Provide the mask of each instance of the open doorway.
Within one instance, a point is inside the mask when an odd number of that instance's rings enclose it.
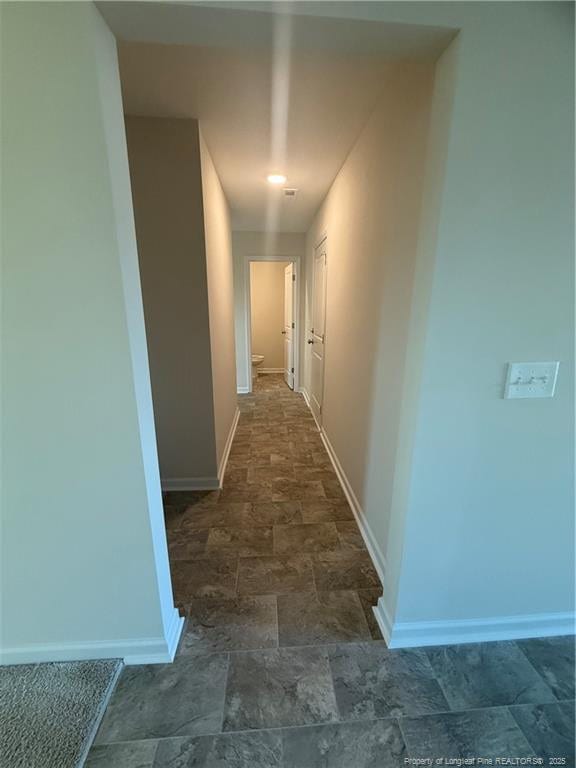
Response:
[[[298,315],[298,264],[296,260],[279,258],[273,259],[249,258],[246,273],[246,287],[247,369],[250,373],[250,391],[271,385],[299,391],[299,359],[297,319]]]

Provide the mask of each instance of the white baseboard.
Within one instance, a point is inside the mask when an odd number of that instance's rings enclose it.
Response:
[[[332,445],[329,440],[324,428],[317,424],[321,437],[338,479],[354,515],[361,534],[382,584],[384,583],[385,567],[385,558],[376,541],[357,498],[349,482]],[[300,391],[313,416],[314,414],[311,407],[308,392],[303,386]]]
[[[238,386],[237,389],[237,394],[246,394],[250,393],[250,387],[248,386]]]
[[[418,622],[392,622],[384,604],[384,599],[380,598],[373,611],[388,647],[393,648],[400,648],[509,640],[574,634],[576,626],[576,615],[572,613],[552,613],[476,619]]]
[[[184,618],[180,616],[178,611],[175,607],[173,616],[167,637],[141,638],[130,640],[98,641],[77,642],[64,644],[55,643],[47,644],[32,644],[15,648],[5,648],[0,653],[0,665],[5,665],[69,661],[75,661],[114,658],[122,659],[126,665],[168,663],[173,662],[184,623]]]
[[[220,489],[222,486],[225,472],[231,448],[238,423],[240,416],[240,412],[237,407],[229,432],[223,454],[218,471],[218,482]]]
[[[381,582],[383,585],[386,568],[385,558],[374,536],[358,500],[355,495],[342,467],[334,449],[330,442],[324,429],[322,427],[320,434],[345,495],[349,503],[357,522],[358,526]]]
[[[174,607],[172,617],[165,641],[163,638],[161,648],[157,651],[151,649],[136,649],[136,651],[123,657],[125,665],[153,664],[160,663],[171,663],[174,659],[179,643],[184,626],[185,621],[184,617],[181,617],[178,609]]]
[[[161,479],[161,485],[162,491],[191,491],[218,490],[220,486],[218,476],[213,477],[169,478]]]
[[[312,408],[310,399],[309,394],[305,388],[300,388],[299,391],[302,395],[313,417],[317,427],[320,433],[322,434],[322,426],[319,422]],[[332,457],[331,458],[332,461]]]
[[[227,439],[217,476],[209,477],[161,478],[161,485],[162,491],[201,491],[218,490],[222,487],[222,483],[234,436],[240,415],[239,409],[236,409],[232,424]]]

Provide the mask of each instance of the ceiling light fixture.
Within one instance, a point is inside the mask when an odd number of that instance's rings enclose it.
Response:
[[[286,176],[279,174],[271,174],[267,176],[267,180],[270,184],[277,185],[284,184],[287,180]]]

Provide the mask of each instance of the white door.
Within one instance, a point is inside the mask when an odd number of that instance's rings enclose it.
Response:
[[[315,249],[313,267],[312,314],[311,318],[312,322],[307,341],[310,352],[310,359],[311,367],[310,396],[311,408],[318,422],[322,423],[322,412],[324,373],[325,327],[326,279],[326,239]]]
[[[292,390],[294,387],[294,313],[293,309],[294,303],[294,282],[295,278],[294,265],[291,264],[285,268],[284,283],[284,324],[282,332],[284,339],[284,377],[287,384]]]

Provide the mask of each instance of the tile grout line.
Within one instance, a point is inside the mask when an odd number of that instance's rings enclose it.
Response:
[[[280,649],[280,627],[279,616],[278,599],[278,595],[275,593],[274,597],[276,609],[276,648]]]
[[[357,725],[380,722],[392,722],[397,721],[399,725],[403,721],[413,719],[424,719],[436,717],[442,715],[453,715],[478,712],[495,711],[502,711],[514,707],[543,706],[536,703],[528,703],[519,705],[503,704],[457,710],[443,710],[432,712],[397,716],[393,715],[361,719],[344,719],[336,721],[321,721],[314,723],[308,723],[294,724],[264,728],[244,729],[225,731],[216,731],[204,734],[175,736],[156,736],[140,739],[129,739],[106,742],[102,742],[95,746],[105,746],[117,744],[126,744],[157,740],[211,738],[221,736],[227,736],[302,729],[311,729],[324,726]],[[574,703],[573,698],[559,702],[546,702],[546,704],[567,703]]]
[[[220,733],[224,733],[224,725],[226,706],[227,695],[229,675],[230,671],[230,663],[231,665],[230,652],[227,655],[227,661],[225,679],[225,683],[223,688],[222,705],[222,712],[220,724]]]
[[[557,701],[559,700],[555,692],[551,689],[543,675],[538,671],[534,665],[517,640],[513,640],[511,641],[521,654],[526,660],[538,677],[546,686]]]
[[[245,648],[225,651],[227,658],[226,677],[224,689],[224,701],[220,732],[206,736],[233,736],[239,734],[249,734],[265,732],[279,732],[281,736],[280,741],[282,762],[285,758],[284,751],[284,731],[296,729],[315,728],[325,726],[355,725],[359,726],[382,721],[388,721],[396,723],[407,754],[409,753],[404,731],[407,725],[404,721],[411,719],[427,719],[435,717],[445,717],[470,712],[502,711],[506,710],[510,718],[515,721],[511,709],[518,710],[522,707],[534,707],[539,705],[535,703],[517,704],[495,704],[457,709],[453,708],[447,697],[444,688],[431,663],[427,652],[432,649],[421,648],[427,666],[433,679],[444,696],[446,709],[416,714],[406,714],[399,716],[374,717],[370,718],[347,720],[342,718],[336,694],[336,678],[331,657],[335,660],[338,652],[338,648],[347,649],[354,655],[353,646],[368,646],[377,643],[377,647],[387,647],[383,640],[370,637],[366,640],[360,639],[350,641],[344,640],[325,643],[308,643],[300,645],[280,646],[279,597],[286,593],[276,592],[270,593],[262,593],[263,596],[269,595],[275,599],[276,631],[276,646],[271,646],[267,648]],[[230,666],[234,662],[244,666],[239,654],[250,654],[255,658],[267,651],[282,651],[286,650],[303,651],[307,649],[316,649],[321,657],[327,660],[330,681],[333,692],[337,716],[336,722],[330,720],[313,723],[308,722],[295,725],[283,725],[251,729],[223,731],[228,694]],[[278,446],[282,445],[283,441],[289,441],[291,446],[299,445],[308,448],[303,453],[310,457],[314,451],[321,453],[319,458],[330,459],[324,445],[316,447],[312,441],[308,443],[307,430],[298,431],[298,416],[294,416],[294,431],[291,431],[291,424],[287,425],[288,432],[282,435],[277,433],[278,427],[287,417],[286,408],[273,411],[273,415],[268,422],[261,422],[256,425],[250,425],[250,435],[246,436],[249,443],[254,446],[254,435],[268,434],[271,438],[278,438]],[[303,553],[310,563],[312,569],[310,586],[313,591],[300,593],[304,595],[313,595],[317,597],[323,592],[339,593],[352,591],[356,596],[356,600],[360,605],[364,622],[367,623],[362,601],[358,590],[367,589],[376,589],[376,585],[368,584],[362,584],[352,588],[319,590],[315,564],[318,560],[318,552]],[[256,416],[260,413],[265,413],[269,409],[272,414],[272,406],[276,392],[271,391],[264,394],[257,392],[250,416]],[[332,480],[327,476],[318,481],[323,490],[325,498],[321,499],[303,499],[298,500],[302,514],[304,501],[321,501],[333,505],[341,503],[347,504],[346,500],[333,497],[326,496],[327,491],[333,494],[335,490],[332,486]],[[272,524],[272,553],[261,554],[257,553],[245,557],[244,559],[262,560],[292,556],[296,553],[280,553],[276,551],[276,524]],[[240,456],[239,461],[243,466],[237,468],[246,472],[246,477],[240,470],[237,480],[240,490],[244,485],[244,491],[248,493],[248,470],[244,465],[250,462],[252,454],[248,453],[248,457]],[[523,649],[517,646],[539,679],[553,695],[554,702],[543,702],[548,705],[553,703],[560,704],[573,701],[572,699],[562,700],[551,690],[546,681],[527,657]],[[261,596],[257,593],[253,595],[239,595],[240,555],[236,554],[236,570],[235,595],[236,599],[244,597],[248,598]],[[291,454],[286,459],[286,464],[291,463],[292,468],[300,463],[304,464],[308,460],[297,455],[291,447]],[[344,551],[342,535],[338,528],[338,521],[334,520],[320,522],[328,522],[335,527],[339,546],[333,553]],[[265,447],[266,440],[256,441],[258,451]],[[324,575],[331,576],[332,567],[327,567],[325,575],[320,569],[320,579]],[[413,697],[407,700],[407,705],[417,703],[419,699]],[[252,458],[257,462],[265,458],[257,453]],[[305,478],[295,477],[296,481],[301,479],[306,482],[315,478],[306,476]],[[198,656],[224,653],[214,650]],[[248,716],[239,725],[255,721]],[[472,697],[459,698],[467,705]],[[272,454],[268,454],[268,466],[273,466],[271,460]],[[252,524],[247,528],[254,529],[260,527],[256,524]],[[262,503],[275,503],[270,500],[261,499]],[[293,522],[283,524],[288,528],[295,524]],[[354,575],[354,570],[350,563],[350,575]],[[288,592],[287,595],[297,595],[299,592]],[[281,722],[284,718],[278,716],[277,720]],[[218,509],[219,500],[213,509]],[[302,658],[306,660],[306,654],[302,653]],[[259,412],[259,402],[263,408]],[[253,477],[258,477],[256,469]],[[257,687],[255,694],[257,697],[259,689]],[[295,638],[303,637],[296,633]],[[333,479],[338,483],[336,474]],[[234,660],[233,655],[236,655],[238,661]],[[499,698],[492,695],[492,700]],[[301,524],[306,524],[302,518]],[[225,597],[215,598],[225,600]],[[363,574],[362,567],[359,575]],[[232,692],[236,689],[233,685]],[[317,460],[313,460],[314,466]],[[287,479],[283,476],[279,479]],[[410,649],[411,652],[418,649]],[[442,706],[443,702],[437,702]],[[287,397],[285,403],[289,402]],[[239,490],[237,494],[242,495]]]

